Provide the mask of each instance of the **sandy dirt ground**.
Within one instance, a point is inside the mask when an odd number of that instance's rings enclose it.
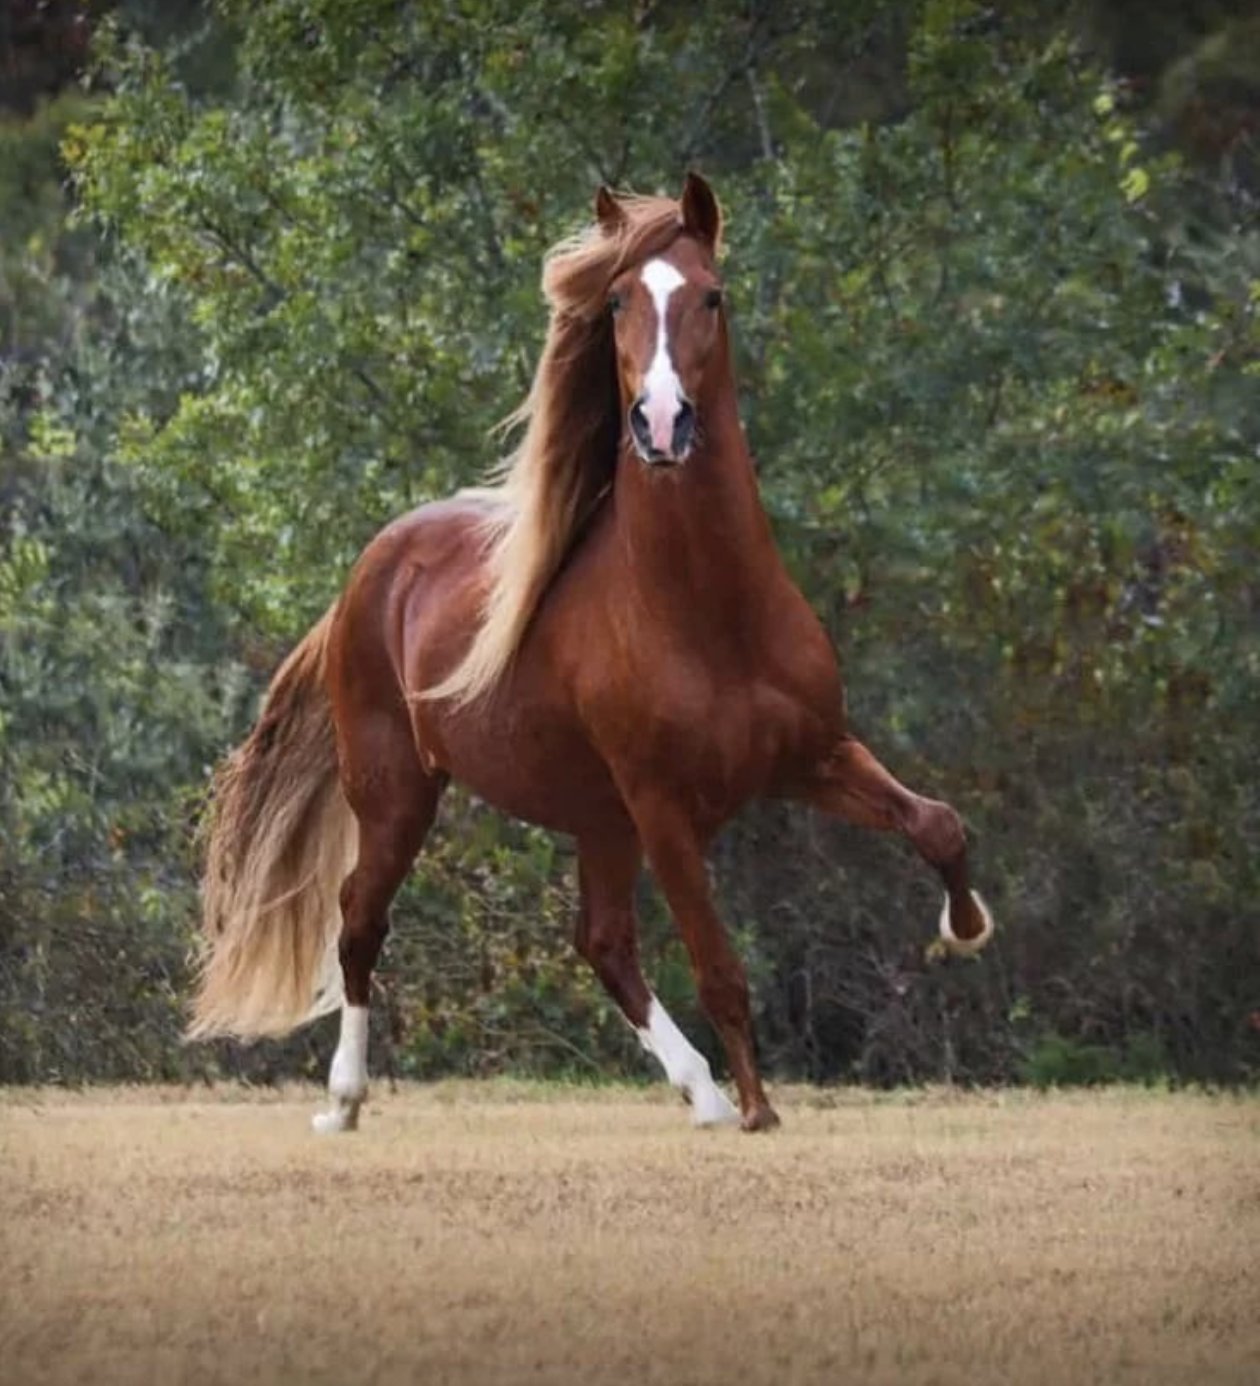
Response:
[[[1260,1380],[1260,1101],[1184,1094],[871,1094],[782,1089],[775,1095],[786,1126],[770,1137],[690,1130],[685,1111],[659,1089],[576,1090],[488,1084],[376,1090],[357,1136],[315,1137],[307,1127],[315,1092],[170,1091],[0,1092],[0,1379],[7,1383],[691,1383],[1254,1383]]]

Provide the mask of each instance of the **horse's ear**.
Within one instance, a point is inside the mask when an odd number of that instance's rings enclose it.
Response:
[[[595,198],[594,208],[599,225],[606,234],[615,235],[620,231],[626,221],[626,212],[616,197],[606,185],[602,185],[598,188]]]
[[[688,171],[680,201],[683,224],[686,231],[706,242],[712,249],[716,250],[720,239],[722,224],[722,214],[716,197],[707,181],[695,171]]]

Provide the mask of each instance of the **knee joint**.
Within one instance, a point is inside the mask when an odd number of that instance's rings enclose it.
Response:
[[[596,971],[600,972],[634,960],[637,954],[634,938],[621,929],[604,929],[597,926],[586,930],[578,945],[583,956]]]
[[[937,801],[929,801],[915,836],[916,842],[925,858],[934,865],[943,866],[952,861],[965,849],[966,841],[961,817],[950,805]]]

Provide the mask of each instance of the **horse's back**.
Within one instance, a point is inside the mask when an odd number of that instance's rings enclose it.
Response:
[[[483,561],[482,529],[492,515],[492,506],[480,497],[458,496],[420,506],[390,522],[373,537],[355,562],[334,614],[330,646],[329,673],[332,686],[361,682],[365,675],[378,685],[383,670],[390,669],[399,693],[406,692],[406,613],[417,592],[425,592],[447,605],[460,602],[460,590],[468,589],[462,601],[474,620],[477,584]]]
[[[431,576],[468,577],[483,564],[485,551],[484,530],[504,504],[492,492],[473,491],[426,503],[386,524],[364,549],[352,573],[351,584],[362,574],[388,569],[394,575],[423,571]]]

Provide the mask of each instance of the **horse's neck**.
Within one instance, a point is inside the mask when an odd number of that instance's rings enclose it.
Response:
[[[746,444],[732,394],[711,411],[701,411],[703,435],[688,461],[675,468],[654,468],[641,463],[624,439],[614,485],[615,524],[625,578],[659,616],[671,615],[688,623],[729,622],[740,612],[746,618],[764,609],[782,569],[759,493],[752,460]]]

